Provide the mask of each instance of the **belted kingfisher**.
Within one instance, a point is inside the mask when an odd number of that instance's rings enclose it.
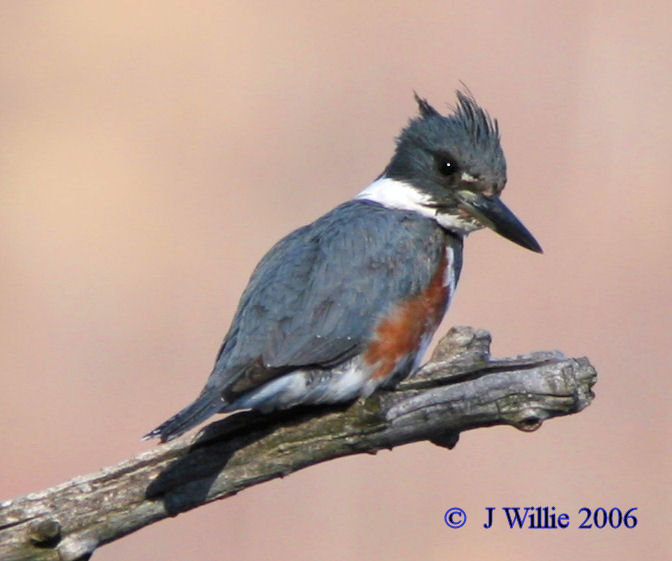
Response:
[[[535,238],[499,199],[506,182],[506,166],[497,123],[476,102],[471,94],[457,91],[457,106],[445,117],[416,94],[419,111],[397,138],[395,154],[381,175],[357,196],[282,239],[265,255],[252,274],[204,388],[195,401],[145,436],[170,441],[216,413],[250,408],[264,412],[305,404],[336,403],[370,395],[380,385],[390,386],[415,370],[451,301],[461,271],[463,239],[470,231],[487,227],[531,251],[542,252]]]

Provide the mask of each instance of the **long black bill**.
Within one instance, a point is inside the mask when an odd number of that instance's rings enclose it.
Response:
[[[535,252],[542,253],[542,249],[531,233],[527,229],[499,198],[495,196],[488,196],[464,190],[457,192],[460,208],[468,212],[483,224],[508,239],[519,245]]]

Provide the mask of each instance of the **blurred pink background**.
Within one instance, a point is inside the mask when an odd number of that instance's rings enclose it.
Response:
[[[461,284],[445,325],[467,324],[492,330],[495,356],[557,348],[575,356],[588,355],[600,372],[594,404],[581,414],[551,421],[533,435],[502,427],[465,433],[452,453],[427,443],[325,463],[152,526],[98,550],[94,560],[216,560],[479,559],[664,558],[670,555],[670,389],[672,197],[672,11],[669,2],[510,2],[480,4],[439,2],[288,2],[4,3],[0,10],[0,451],[0,498],[11,498],[117,462],[154,445],[138,439],[194,397],[202,386],[250,272],[273,241],[359,192],[382,170],[391,154],[394,136],[415,112],[414,89],[443,111],[462,79],[500,123],[510,174],[504,199],[540,240],[546,254],[534,255],[487,231],[468,238]],[[483,530],[485,506],[552,505],[573,517],[566,531]],[[638,507],[639,524],[635,530],[577,530],[579,507]],[[446,528],[442,514],[451,506],[462,506],[471,518],[460,531]]]

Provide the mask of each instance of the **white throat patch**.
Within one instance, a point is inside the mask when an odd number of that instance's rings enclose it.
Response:
[[[372,183],[356,196],[355,199],[372,201],[380,204],[386,208],[411,211],[434,220],[444,228],[463,235],[483,227],[457,215],[438,213],[437,209],[431,206],[432,202],[431,197],[406,182],[386,177],[381,177]]]
[[[436,209],[430,207],[431,201],[429,195],[421,192],[408,183],[390,178],[382,177],[372,183],[354,198],[376,202],[387,208],[393,209],[413,211],[436,220]]]

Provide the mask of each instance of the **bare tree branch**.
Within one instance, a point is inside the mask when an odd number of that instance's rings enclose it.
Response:
[[[597,373],[586,358],[568,358],[559,352],[541,352],[499,360],[489,358],[490,335],[486,331],[454,327],[441,342],[430,362],[415,375],[390,391],[382,391],[348,406],[300,408],[273,415],[261,415],[250,412],[238,413],[212,424],[195,436],[186,436],[98,472],[76,478],[61,485],[0,504],[0,560],[54,560],[71,561],[88,559],[96,548],[164,518],[234,494],[243,489],[326,460],[426,440],[452,449],[462,431],[506,423],[524,431],[536,430],[545,419],[578,412],[590,404]]]

